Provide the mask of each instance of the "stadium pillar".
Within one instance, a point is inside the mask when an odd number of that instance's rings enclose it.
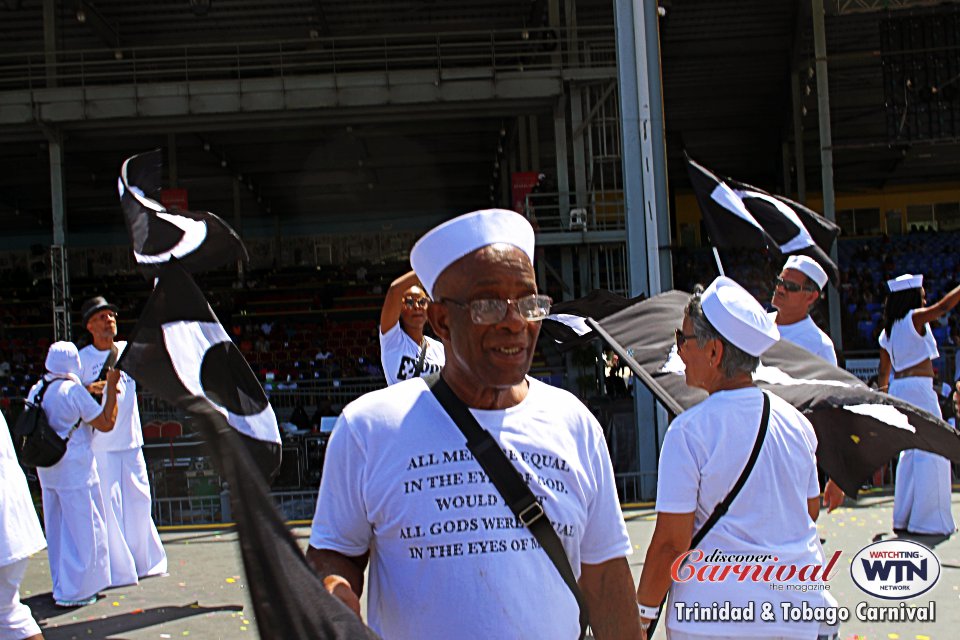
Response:
[[[567,152],[567,139],[565,97],[561,96],[555,101],[553,111],[554,135],[556,154],[556,180],[558,196],[558,213],[563,229],[567,229],[569,225],[569,184]]]
[[[70,340],[71,336],[69,283],[65,243],[65,219],[62,136],[58,132],[46,126],[41,126],[48,140],[52,220],[51,277],[54,340]]]
[[[825,217],[832,222],[836,222],[832,147],[827,59],[823,0],[812,0],[812,11],[816,66],[816,80],[817,84],[823,204],[823,212]],[[839,294],[836,287],[828,287],[829,325],[831,338],[838,352],[843,352]],[[834,263],[838,263],[838,253],[836,241],[830,249],[830,256]]]
[[[614,0],[622,139],[622,163],[627,234],[627,247],[630,295],[644,293],[651,296],[671,287],[671,258],[669,248],[669,223],[660,68],[658,10],[656,2],[640,2],[629,0]],[[635,413],[638,429],[639,498],[647,500],[655,497],[658,452],[667,424],[665,411],[655,403],[652,394],[638,382],[634,383]]]

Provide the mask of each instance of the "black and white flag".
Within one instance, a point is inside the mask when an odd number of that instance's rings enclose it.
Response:
[[[960,436],[946,422],[901,400],[871,389],[856,377],[787,341],[781,340],[761,356],[761,364],[753,377],[758,386],[779,396],[794,406],[811,421],[818,439],[817,460],[829,476],[849,495],[854,496],[875,471],[902,450],[915,448],[939,454],[960,463]],[[633,305],[598,322],[601,335],[620,357],[620,362],[630,367],[670,412],[675,413],[688,409],[706,398],[706,391],[686,385],[683,363],[676,350],[675,329],[680,328],[690,293],[671,291]]]
[[[547,316],[542,324],[542,337],[551,339],[561,352],[580,346],[593,340],[596,336],[591,327],[587,325],[585,318],[589,317],[596,320],[600,320],[646,298],[643,294],[634,298],[628,298],[606,290],[595,289],[582,298],[554,303],[551,307],[551,314]]]
[[[839,270],[828,254],[839,232],[838,226],[803,205],[747,184],[728,179],[721,179],[709,170],[687,157],[688,172],[711,242],[718,248],[776,248],[780,253],[806,255],[817,261],[825,270],[835,287],[839,282]]]
[[[280,439],[276,416],[253,372],[227,335],[192,278],[175,261],[160,270],[158,280],[117,366],[135,378],[140,386],[184,410],[210,447],[217,468],[229,485],[232,510],[236,523],[244,566],[261,638],[275,640],[294,638],[330,638],[336,640],[371,639],[377,636],[345,605],[329,594],[306,560],[271,497],[266,478],[278,469],[280,460]]]
[[[158,201],[161,181],[162,155],[160,149],[129,157],[122,165],[118,185],[121,204],[138,267],[147,279],[153,280],[158,274],[160,269],[175,258],[188,271],[194,273],[209,270],[239,260],[249,260],[246,248],[234,230],[214,213],[173,209],[169,210]]]

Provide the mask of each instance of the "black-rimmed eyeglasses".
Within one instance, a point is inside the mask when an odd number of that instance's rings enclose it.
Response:
[[[513,306],[517,310],[521,317],[528,321],[541,321],[549,314],[552,300],[548,295],[533,294],[517,299],[479,299],[463,302],[448,298],[438,301],[442,303],[450,303],[460,307],[469,309],[471,320],[474,324],[483,325],[495,324],[500,322],[506,317],[509,306]]]

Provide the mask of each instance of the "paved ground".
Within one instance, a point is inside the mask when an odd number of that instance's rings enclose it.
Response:
[[[144,580],[139,586],[107,590],[95,605],[67,611],[54,608],[50,594],[50,581],[45,551],[34,556],[23,584],[23,598],[33,608],[48,640],[63,640],[189,638],[213,639],[257,638],[257,631],[233,534],[228,530],[209,529],[189,532],[169,531],[162,533],[170,561],[170,576]],[[846,568],[854,554],[879,536],[891,537],[892,496],[874,493],[821,518],[820,529],[828,556],[840,548],[843,568],[830,582],[831,591],[842,606],[851,607],[851,620],[840,629],[844,640],[941,640],[960,637],[960,533],[946,540],[916,538],[935,548],[943,567],[941,579],[933,590],[911,602],[925,604],[931,600],[937,602],[937,622],[906,624],[859,622],[852,610],[861,600],[877,604],[890,604],[865,595],[852,582]],[[628,528],[636,550],[630,561],[636,578],[640,575],[646,546],[653,529],[653,512],[648,508],[627,509]],[[294,527],[294,532],[303,547],[307,544],[308,528]],[[954,515],[960,523],[960,493],[954,493]]]

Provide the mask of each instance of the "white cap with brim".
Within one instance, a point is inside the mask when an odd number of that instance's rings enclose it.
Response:
[[[459,216],[432,229],[419,239],[412,249],[410,255],[411,264],[429,296],[433,297],[433,287],[440,274],[454,262],[476,250],[489,245],[502,243],[517,247],[527,255],[532,265],[535,240],[534,230],[525,217],[513,211],[498,209],[477,211]]]
[[[713,281],[701,296],[701,306],[706,317],[713,326],[722,336],[736,347],[753,356],[758,356],[779,340],[780,334],[775,324],[755,298],[732,279],[722,276]]]
[[[79,376],[81,369],[81,365],[77,347],[73,343],[64,341],[59,341],[54,343],[49,347],[45,362],[45,367],[48,372],[55,375],[64,376]]]
[[[894,279],[887,281],[887,286],[891,292],[895,292],[922,287],[923,281],[923,275],[904,274]]]
[[[793,269],[801,272],[816,284],[819,289],[823,290],[828,281],[828,276],[824,269],[813,259],[804,255],[791,255],[784,265],[783,269]]]

